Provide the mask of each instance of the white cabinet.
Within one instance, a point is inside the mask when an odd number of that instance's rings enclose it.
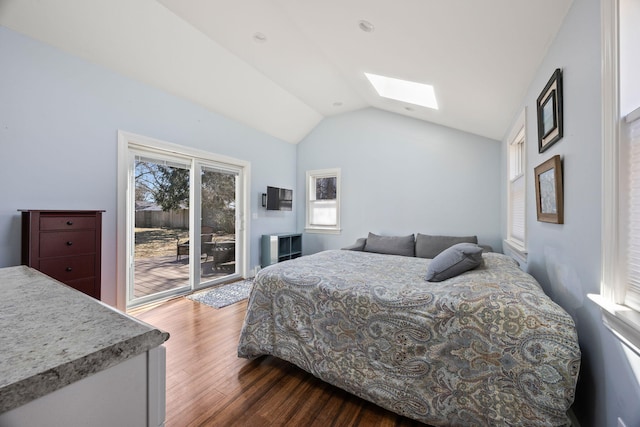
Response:
[[[165,383],[166,361],[164,342],[169,338],[169,334],[118,311],[77,290],[65,285],[34,269],[26,266],[0,268],[0,313],[11,313],[0,317],[0,328],[3,332],[2,342],[7,343],[0,352],[0,427],[42,426],[79,427],[105,427],[109,426],[154,427],[165,426]]]
[[[7,427],[39,426],[82,427],[142,426],[153,427],[165,426],[165,346],[160,346],[127,360],[112,367],[89,376],[0,415],[0,426]]]

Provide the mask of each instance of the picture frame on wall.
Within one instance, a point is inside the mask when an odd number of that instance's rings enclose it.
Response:
[[[538,136],[539,153],[543,152],[563,137],[563,111],[562,88],[562,69],[556,69],[537,99],[537,114]]]
[[[563,191],[562,168],[562,163],[559,155],[555,155],[535,168],[535,184],[536,198],[537,220],[542,222],[546,222],[560,224],[564,223]]]

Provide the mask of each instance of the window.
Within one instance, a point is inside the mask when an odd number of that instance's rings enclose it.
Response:
[[[507,184],[508,192],[508,221],[507,238],[506,243],[515,250],[524,258],[526,255],[526,239],[525,214],[526,210],[525,201],[525,160],[526,146],[525,141],[526,137],[525,126],[525,111],[523,111],[515,125],[508,139],[508,180]]]
[[[438,110],[438,106],[433,86],[426,84],[399,79],[367,73],[365,75],[381,97],[387,98]]]
[[[628,241],[624,243],[626,255],[626,263],[628,267],[626,283],[628,284],[624,298],[624,304],[640,312],[640,207],[638,203],[640,199],[640,107],[627,116],[622,125],[622,140],[625,147],[624,151],[628,152],[628,164],[620,168],[625,174],[627,191],[622,196],[627,207],[624,214],[625,218],[620,218],[623,228],[627,230],[624,235],[628,236]]]
[[[602,15],[602,125],[603,131],[602,171],[603,175],[602,200],[602,265],[601,294],[588,296],[601,306],[605,325],[618,337],[640,353],[640,259],[640,206],[638,202],[640,195],[640,185],[637,181],[640,172],[640,84],[637,77],[640,70],[640,64],[633,61],[640,32],[635,24],[640,17],[640,0],[613,0],[603,2]]]
[[[340,169],[328,169],[324,170],[307,171],[306,175],[307,189],[306,231],[311,232],[340,233]]]

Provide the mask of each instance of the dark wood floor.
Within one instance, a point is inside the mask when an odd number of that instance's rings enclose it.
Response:
[[[137,309],[129,314],[170,333],[171,337],[167,343],[167,388],[166,427],[202,426],[421,426],[425,425],[392,413],[347,393],[320,380],[292,365],[279,359],[265,356],[253,361],[238,358],[236,348],[246,308],[246,300],[219,310],[184,298],[178,298],[150,308]]]

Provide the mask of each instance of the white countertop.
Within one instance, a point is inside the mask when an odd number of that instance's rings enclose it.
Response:
[[[27,266],[0,268],[0,414],[58,389],[158,346],[168,339],[169,334],[120,312],[29,267]]]

